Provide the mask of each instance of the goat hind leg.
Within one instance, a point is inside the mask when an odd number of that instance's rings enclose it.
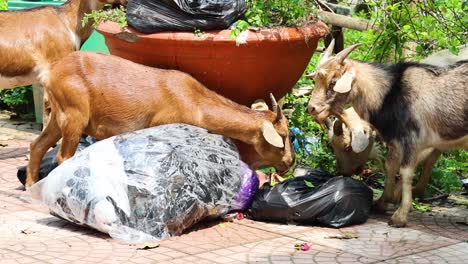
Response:
[[[80,138],[84,130],[83,121],[83,116],[78,112],[72,113],[66,113],[67,119],[61,124],[62,138],[62,144],[59,151],[56,156],[58,164],[60,164],[64,161],[72,157],[75,153],[80,140]]]
[[[424,162],[422,173],[420,178],[418,182],[413,188],[412,192],[415,197],[423,195],[431,179],[432,169],[439,156],[443,153],[435,148],[426,159]]]
[[[423,162],[423,168],[419,179],[415,186],[412,189],[413,197],[418,197],[423,195],[431,179],[432,169],[435,163],[442,152],[434,148],[425,158]],[[402,186],[402,181],[400,181],[395,191],[393,199],[395,202],[399,202],[401,200]]]
[[[26,185],[25,183],[26,188],[37,182],[39,178],[39,172],[40,164],[44,155],[49,148],[53,146],[57,143],[61,136],[60,129],[57,123],[56,117],[52,114],[49,122],[44,131],[34,141],[30,146],[30,159],[28,163],[27,170]]]

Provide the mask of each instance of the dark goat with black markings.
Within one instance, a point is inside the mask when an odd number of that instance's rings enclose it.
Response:
[[[395,195],[395,176],[399,170],[402,181],[400,207],[393,215],[389,224],[398,227],[407,225],[407,215],[412,205],[412,183],[416,166],[423,159],[435,161],[442,152],[451,149],[468,149],[468,61],[461,61],[446,68],[423,64],[413,63],[379,64],[362,62],[345,58],[360,44],[352,45],[332,58],[333,42],[327,49],[316,70],[311,76],[315,78],[315,87],[308,105],[308,110],[318,122],[323,122],[330,114],[334,114],[350,128],[350,123],[344,114],[344,107],[350,103],[362,119],[368,121],[390,148],[385,167],[386,176],[384,193],[377,203],[378,208],[385,210],[387,202],[399,200]]]

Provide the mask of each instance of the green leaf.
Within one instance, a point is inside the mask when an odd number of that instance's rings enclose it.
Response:
[[[413,203],[413,208],[421,212],[426,212],[431,211],[431,209],[430,205],[423,204],[418,201],[419,200],[414,200]]]
[[[452,54],[457,55],[458,55],[458,48],[456,46],[452,46],[452,45],[448,47],[449,50]]]
[[[312,182],[305,180],[304,181],[304,182],[307,187],[314,188],[315,187]]]

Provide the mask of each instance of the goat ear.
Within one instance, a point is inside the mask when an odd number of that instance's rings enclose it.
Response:
[[[355,78],[355,74],[354,71],[350,70],[346,72],[342,75],[342,76],[336,83],[333,89],[335,92],[342,93],[346,93],[350,91],[352,87],[352,84]]]
[[[264,100],[260,99],[258,99],[251,105],[251,109],[257,111],[265,111],[269,110],[268,106]]]
[[[262,132],[263,136],[268,143],[274,146],[279,148],[283,148],[284,147],[284,143],[282,138],[281,137],[275,129],[272,123],[268,122],[264,122],[262,126]]]
[[[353,129],[351,133],[351,145],[353,152],[358,153],[359,153],[365,150],[369,144],[369,139],[370,135],[366,134],[368,135],[365,134],[363,129]]]
[[[332,127],[334,135],[338,136],[342,136],[343,134],[343,122],[340,120],[338,119],[337,118],[333,124],[333,129]]]

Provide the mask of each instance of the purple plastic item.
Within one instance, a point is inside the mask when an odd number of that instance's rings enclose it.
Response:
[[[242,179],[241,186],[239,192],[235,197],[231,206],[231,211],[242,211],[247,210],[251,203],[255,195],[259,188],[259,181],[257,176],[255,172],[248,167],[245,163],[241,161],[241,169],[243,174]]]

